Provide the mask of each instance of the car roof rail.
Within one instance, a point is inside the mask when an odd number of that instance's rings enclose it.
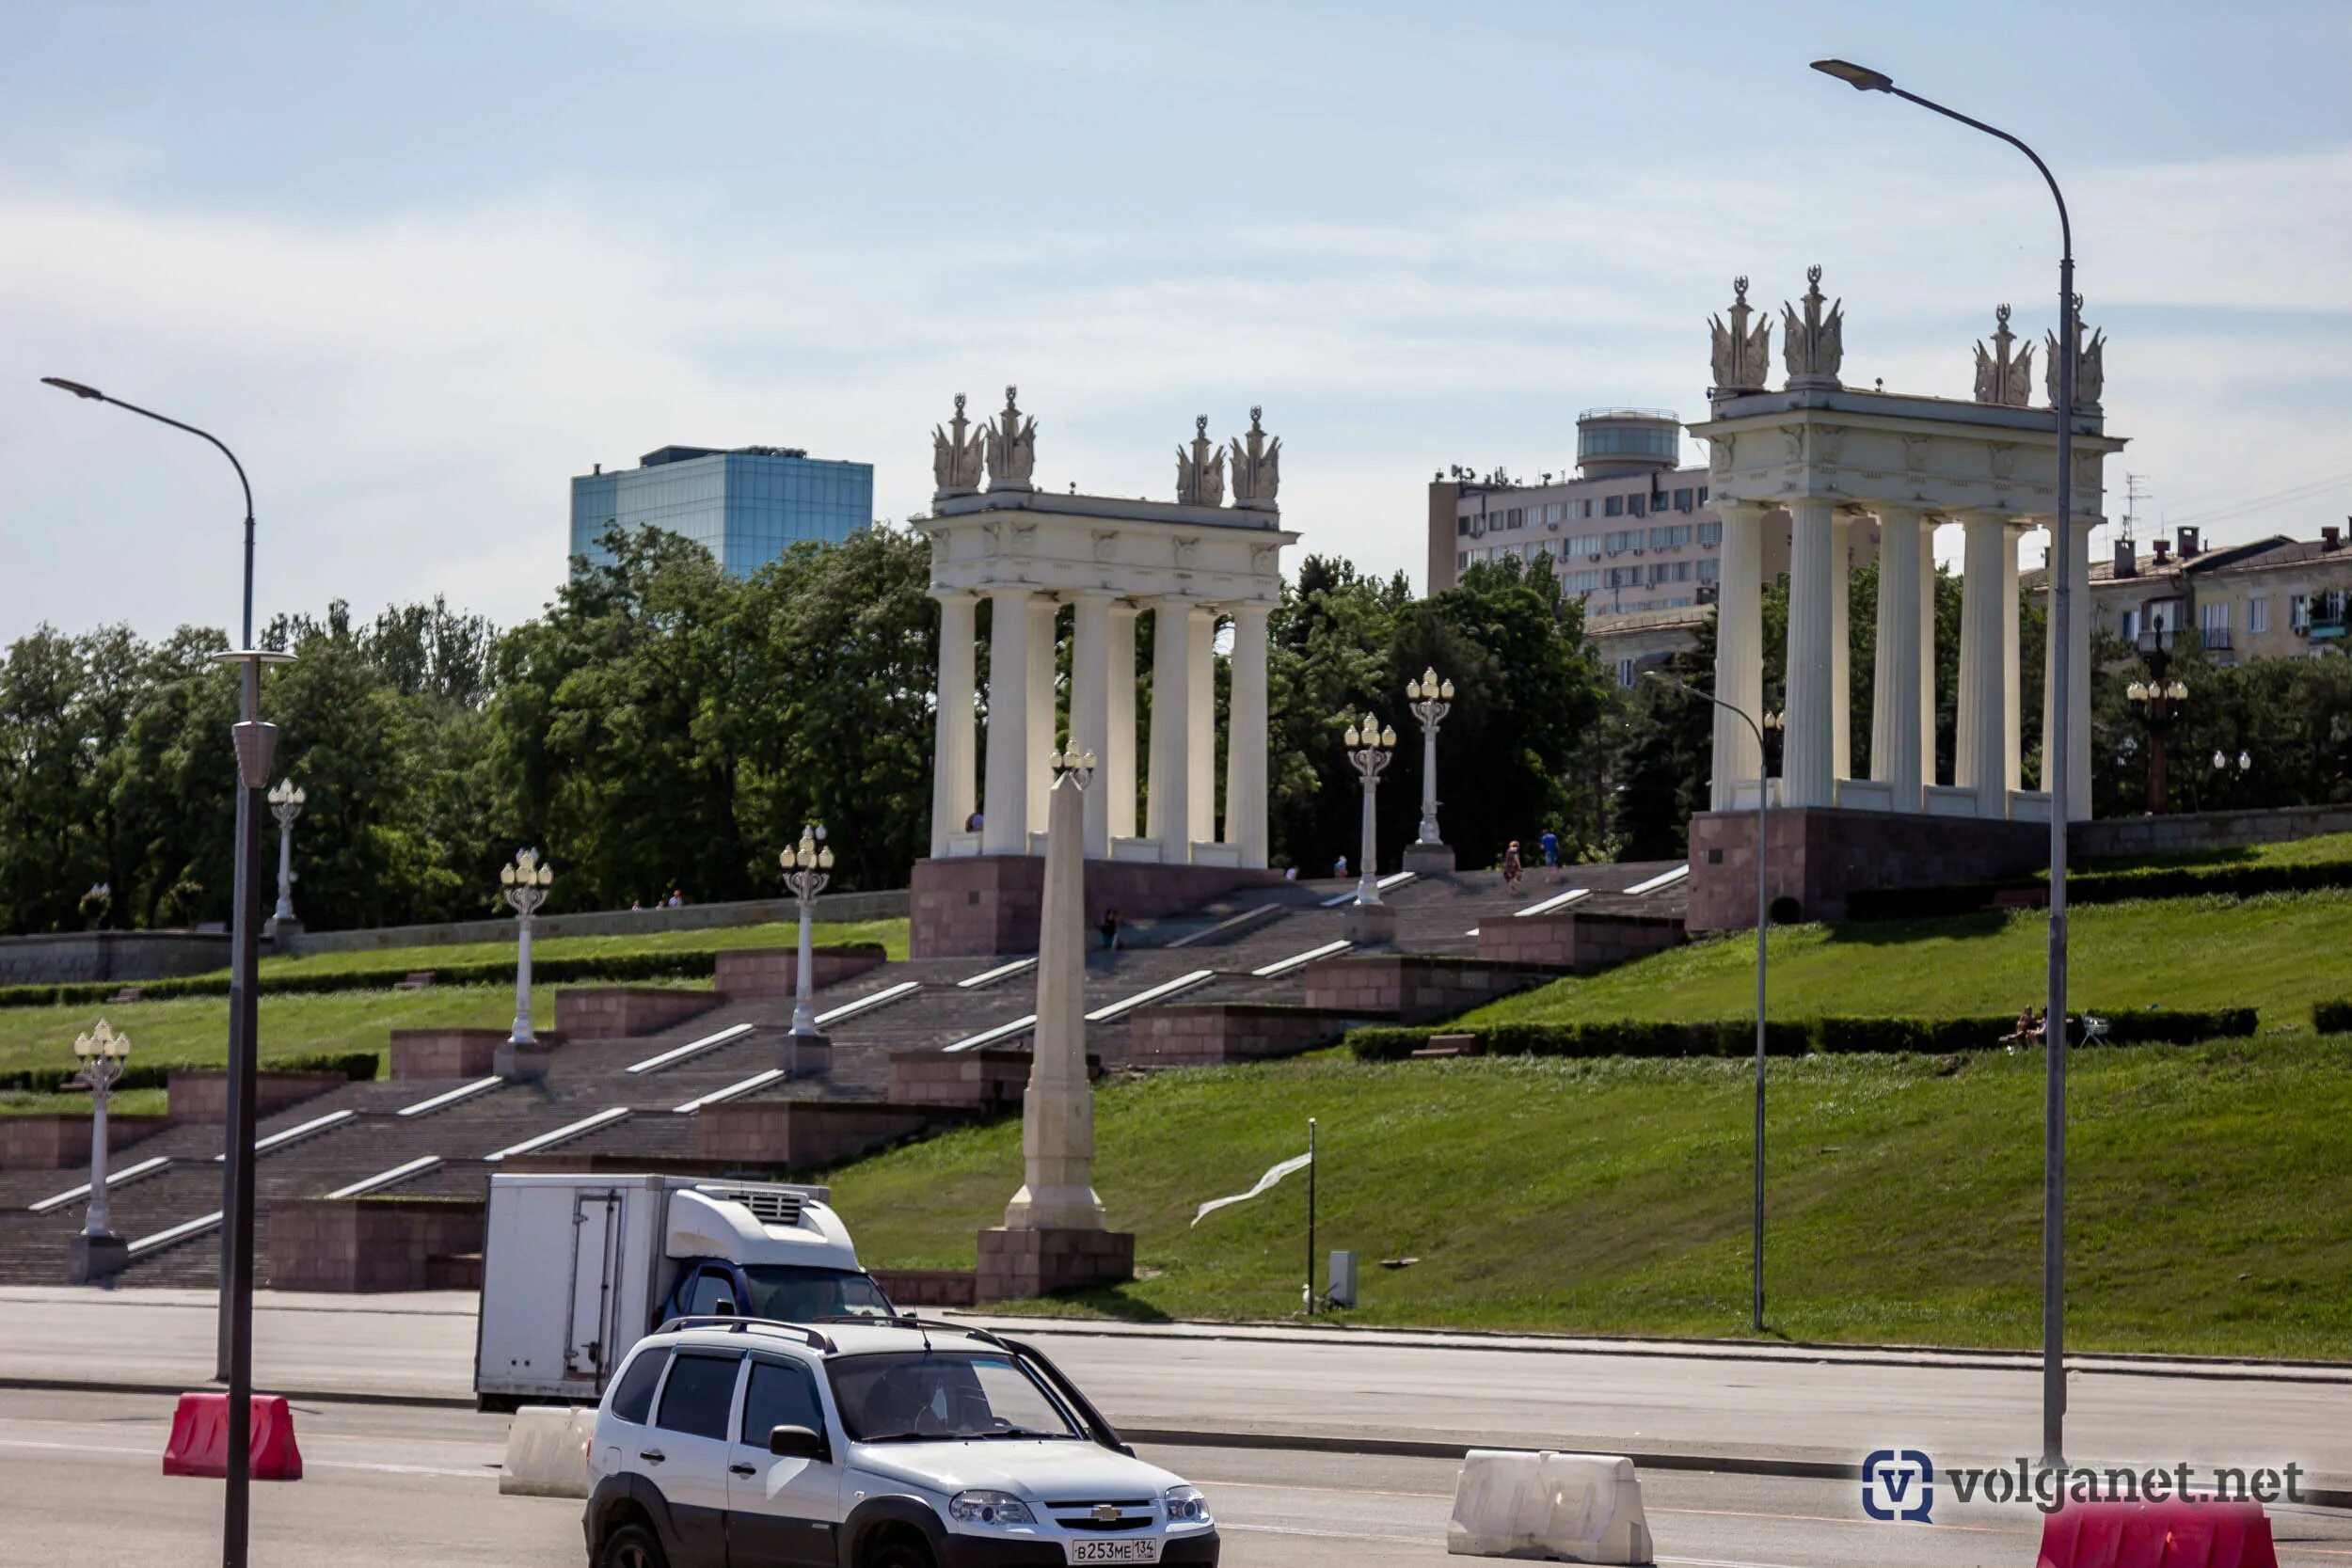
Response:
[[[812,1348],[825,1354],[836,1354],[837,1347],[830,1338],[818,1330],[801,1323],[732,1314],[706,1314],[676,1317],[664,1321],[655,1332],[668,1333],[690,1329],[723,1327],[734,1333],[747,1333],[755,1329],[764,1333],[775,1333],[799,1336]]]
[[[1000,1348],[1013,1348],[996,1335],[983,1327],[943,1320],[925,1318],[914,1313],[895,1313],[886,1317],[867,1315],[829,1315],[816,1321],[829,1323],[860,1324],[876,1327],[895,1327],[918,1331],[961,1334]]]

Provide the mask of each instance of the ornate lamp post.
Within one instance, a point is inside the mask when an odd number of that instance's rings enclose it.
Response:
[[[307,793],[285,778],[266,796],[272,814],[280,828],[277,904],[271,923],[274,927],[295,924],[295,917],[291,899],[291,889],[294,879],[291,866],[291,832],[307,800]]]
[[[792,1032],[795,1037],[815,1036],[812,997],[813,944],[813,910],[816,897],[828,884],[834,859],[833,850],[823,845],[827,831],[821,823],[805,825],[799,844],[781,852],[779,860],[787,873],[786,883],[798,901],[798,952]]]
[[[126,1069],[131,1042],[101,1019],[92,1032],[77,1037],[73,1049],[80,1068],[74,1082],[91,1089],[93,1108],[89,1196],[83,1231],[72,1240],[70,1255],[70,1283],[94,1283],[120,1271],[128,1261],[127,1244],[111,1233],[108,1191],[108,1144],[107,1113],[111,1088]]]
[[[1397,736],[1392,728],[1383,729],[1375,716],[1366,712],[1359,721],[1350,720],[1343,737],[1350,763],[1362,782],[1361,833],[1359,877],[1355,904],[1359,908],[1379,906],[1381,902],[1377,886],[1376,855],[1375,799],[1377,779],[1391,762]]]
[[[1407,680],[1409,710],[1423,731],[1422,802],[1417,845],[1436,848],[1443,846],[1438,816],[1436,744],[1439,725],[1450,711],[1454,689],[1451,679],[1440,681],[1432,666],[1417,680]]]
[[[517,919],[518,945],[516,1014],[508,1044],[525,1047],[536,1045],[532,1025],[531,996],[532,932],[534,914],[546,900],[553,879],[552,867],[541,862],[535,847],[518,850],[514,863],[501,867],[501,896],[514,910]]]
[[[2154,678],[2145,682],[2135,680],[2126,688],[2126,698],[2141,717],[2151,737],[2147,771],[2146,808],[2149,815],[2161,815],[2165,809],[2167,793],[2167,736],[2180,707],[2189,697],[2188,686],[2176,678],[2167,682],[2159,663]]]

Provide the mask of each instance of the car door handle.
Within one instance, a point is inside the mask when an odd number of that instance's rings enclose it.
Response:
[[[641,1450],[638,1457],[643,1461],[653,1464],[660,1464],[665,1462],[666,1456],[663,1451],[657,1449],[653,1449]]]
[[[744,1477],[751,1477],[756,1475],[756,1466],[747,1464],[734,1464],[729,1465],[729,1474]]]

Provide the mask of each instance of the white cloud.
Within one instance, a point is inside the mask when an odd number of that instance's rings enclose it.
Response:
[[[1850,381],[1963,395],[1971,343],[2004,297],[2034,334],[2051,319],[2051,219],[2027,178],[1954,183],[1867,155],[1682,179],[1661,197],[1637,177],[1581,172],[1547,190],[1477,188],[1462,208],[1385,227],[1322,221],[1306,201],[1286,220],[1130,233],[1012,230],[966,245],[948,235],[784,249],[754,233],[713,254],[707,226],[611,222],[611,201],[563,187],[376,218],[302,222],[0,190],[0,338],[14,347],[0,401],[0,638],[46,617],[71,628],[122,617],[153,633],[181,619],[222,620],[234,602],[234,487],[200,446],[36,387],[39,373],[71,374],[216,429],[248,462],[263,522],[263,606],[310,609],[338,594],[364,608],[438,593],[508,621],[534,611],[562,573],[566,476],[673,441],[784,441],[877,463],[878,510],[901,516],[928,500],[927,432],[959,388],[985,410],[1012,379],[1041,420],[1041,474],[1113,493],[1159,493],[1194,411],[1235,430],[1257,401],[1287,441],[1286,518],[1314,548],[1420,572],[1425,478],[1453,460],[1565,467],[1579,406],[1618,402],[1694,407],[1705,371],[1705,321],[1743,270],[1760,306],[1798,294],[1810,261],[1847,304]],[[2151,471],[2167,501],[2206,504],[2344,467],[2336,408],[2295,389],[2342,385],[2352,331],[2335,289],[2352,230],[2352,149],[2298,157],[2083,173],[2079,234],[2093,323],[2109,321],[2109,425],[2137,439],[2116,470]],[[2234,529],[2309,528],[2342,510],[2340,496]]]

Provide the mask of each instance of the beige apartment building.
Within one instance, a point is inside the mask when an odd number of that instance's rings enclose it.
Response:
[[[1565,594],[1583,600],[1587,634],[1623,684],[1691,642],[1711,610],[1719,579],[1723,523],[1709,506],[1708,469],[1679,467],[1682,424],[1671,410],[1600,407],[1579,415],[1576,473],[1513,479],[1501,469],[1482,477],[1459,468],[1435,476],[1429,487],[1426,590],[1431,595],[1454,587],[1473,563],[1548,559]],[[1763,573],[1767,581],[1788,571],[1789,528],[1785,516],[1765,529]],[[1854,563],[1876,560],[1875,526],[1862,520],[1851,528]]]
[[[2317,541],[2296,541],[2280,534],[2240,545],[2206,547],[2197,528],[2181,527],[2170,541],[2158,539],[2144,556],[2131,540],[2118,540],[2111,559],[2092,563],[2089,585],[2094,629],[2117,634],[2135,643],[2153,648],[2167,632],[2182,642],[2192,633],[2211,658],[2226,664],[2257,657],[2307,657],[2345,650],[2347,599],[2352,597],[2352,547],[2343,528],[2328,527]],[[2025,576],[2026,584],[2046,594],[2046,576],[2039,571]]]

